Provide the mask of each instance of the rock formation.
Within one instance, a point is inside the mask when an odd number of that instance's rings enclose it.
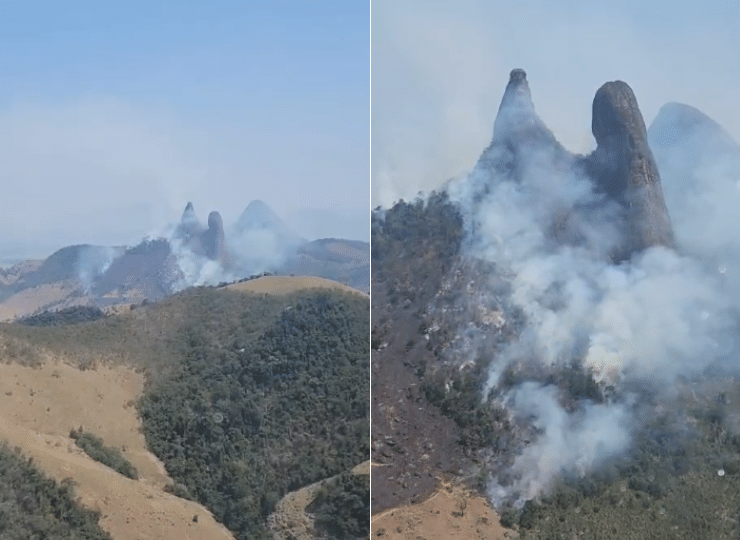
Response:
[[[188,202],[182,215],[180,223],[175,232],[175,236],[183,239],[187,241],[195,238],[203,232],[204,228],[197,217],[192,202]]]
[[[605,83],[597,92],[593,102],[592,131],[597,143],[597,149],[589,156],[577,156],[570,153],[561,145],[535,112],[525,71],[513,69],[495,121],[492,141],[479,160],[472,178],[479,179],[482,171],[487,182],[505,180],[521,181],[530,170],[549,171],[553,174],[585,173],[594,183],[596,192],[604,195],[604,204],[615,200],[623,208],[622,239],[621,245],[612,257],[618,261],[651,246],[660,245],[670,247],[674,246],[674,237],[664,198],[657,166],[648,143],[645,125],[632,90],[626,83],[619,81]],[[477,191],[488,191],[485,187]]]
[[[281,220],[271,209],[266,203],[260,200],[253,200],[247,206],[238,220],[236,226],[238,230],[261,229],[267,229],[282,226]]]
[[[476,168],[491,169],[506,178],[521,178],[527,167],[535,166],[546,160],[549,167],[560,164],[569,166],[573,158],[557,140],[553,134],[536,113],[526,76],[526,72],[521,69],[513,69],[510,74],[510,79],[501,102],[494,126],[492,142],[482,155]]]
[[[196,255],[224,262],[226,258],[225,236],[222,218],[218,212],[214,211],[209,214],[207,228],[202,225],[196,215],[192,203],[188,202],[173,236],[177,240],[182,241],[185,246]]]
[[[293,252],[299,246],[305,244],[306,240],[291,230],[267,204],[259,200],[253,200],[247,206],[241,215],[235,227],[235,234],[243,241],[249,244],[250,238],[254,239],[258,237],[265,239],[269,237],[276,250]]]
[[[627,257],[633,253],[657,245],[673,247],[675,243],[671,223],[665,203],[658,169],[648,142],[645,124],[632,89],[621,80],[604,84],[597,92],[593,102],[592,121],[592,131],[597,143],[597,149],[585,159],[585,168],[600,190],[624,206],[626,213],[626,236],[623,256]]]
[[[225,236],[223,222],[220,213],[216,211],[212,211],[208,217],[208,229],[202,233],[201,240],[206,257],[216,261],[225,262],[226,255],[225,246]]]

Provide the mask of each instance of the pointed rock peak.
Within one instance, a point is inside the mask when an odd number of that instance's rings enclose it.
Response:
[[[522,82],[526,83],[526,73],[523,69],[519,68],[514,68],[510,73],[510,85],[513,82]]]
[[[260,200],[253,200],[248,205],[237,222],[235,228],[238,234],[243,234],[252,231],[269,231],[274,234],[279,238],[280,243],[286,245],[298,245],[307,241],[290,229],[274,211],[264,202]]]
[[[517,69],[511,70],[510,78],[501,103],[499,110],[511,107],[516,107],[534,110],[534,105],[532,101],[531,93],[526,76],[526,72],[522,69]]]
[[[197,216],[196,216],[192,202],[188,202],[182,215],[181,220],[182,223],[194,223],[198,221]]]
[[[553,166],[558,167],[571,161],[572,157],[560,144],[554,135],[536,113],[525,71],[521,69],[515,69],[510,72],[510,77],[502,99],[493,127],[493,137],[491,143],[482,154],[476,166],[478,170],[495,171],[494,177],[521,178],[524,170],[533,159],[542,159],[553,162]]]
[[[266,203],[260,200],[253,200],[248,205],[238,220],[238,226],[242,229],[264,229],[282,226],[282,220],[272,210]]]
[[[494,125],[494,142],[504,142],[508,139],[517,144],[537,141],[538,143],[557,144],[554,136],[537,114],[533,102],[525,71],[521,69],[513,69],[510,74],[510,78],[503,96]]]

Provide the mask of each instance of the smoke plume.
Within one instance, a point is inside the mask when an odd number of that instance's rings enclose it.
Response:
[[[466,256],[490,262],[508,280],[511,303],[527,320],[520,335],[493,356],[483,399],[496,398],[509,409],[513,418],[531,420],[537,435],[516,459],[508,473],[511,480],[505,487],[494,477],[489,491],[494,502],[512,501],[519,505],[545,491],[562,472],[584,474],[628,448],[632,432],[642,421],[636,405],[626,388],[636,382],[668,394],[677,376],[692,376],[713,365],[733,369],[737,364],[737,301],[740,290],[740,245],[737,209],[740,205],[740,151],[725,138],[715,144],[699,144],[713,124],[696,131],[681,126],[687,112],[677,107],[664,109],[651,130],[651,141],[657,149],[654,168],[644,129],[637,105],[619,112],[627,127],[620,127],[619,117],[599,127],[596,94],[594,128],[599,146],[590,156],[573,155],[564,149],[535,113],[523,70],[513,70],[494,128],[493,141],[469,176],[452,182],[446,190],[461,208],[467,233]],[[501,384],[502,374],[526,362],[546,370],[579,361],[601,382],[613,386],[620,397],[597,404],[584,399],[577,407],[566,407],[556,386],[528,381],[505,389]],[[626,174],[623,187],[603,184],[615,181]],[[669,217],[664,214],[662,184]],[[612,139],[624,136],[624,146]],[[638,195],[628,195],[633,184]]]

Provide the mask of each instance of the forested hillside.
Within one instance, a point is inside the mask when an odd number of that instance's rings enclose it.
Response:
[[[269,538],[263,523],[279,499],[287,492],[347,470],[369,457],[368,384],[369,315],[366,298],[330,292],[296,295],[266,330],[256,334],[247,316],[228,334],[221,335],[208,327],[218,321],[218,305],[204,301],[202,318],[192,320],[179,331],[184,348],[180,370],[152,386],[140,404],[146,437],[153,451],[164,461],[170,475],[181,484],[177,491],[204,504],[240,538]]]
[[[171,493],[203,504],[240,539],[272,538],[266,519],[286,493],[345,472],[369,458],[369,298],[359,293],[313,289],[278,295],[202,287],[189,290],[159,302],[141,306],[120,315],[75,324],[74,317],[44,315],[35,320],[43,326],[0,324],[0,353],[9,361],[38,367],[52,358],[73,364],[82,370],[95,370],[102,364],[130,366],[146,375],[145,391],[138,405],[149,449],[163,462],[174,483]],[[317,503],[317,531],[326,531],[334,538],[366,538],[369,533],[369,484],[365,481],[330,482]]]

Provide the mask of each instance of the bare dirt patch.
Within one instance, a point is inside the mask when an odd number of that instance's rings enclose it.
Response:
[[[100,366],[94,370],[81,371],[61,362],[48,361],[38,369],[12,364],[0,364],[0,438],[8,440],[11,446],[16,446],[47,474],[59,481],[71,476],[77,483],[76,492],[82,505],[102,512],[100,524],[115,540],[194,539],[233,539],[232,535],[221,525],[216,522],[208,510],[195,503],[178,498],[162,491],[164,484],[172,483],[160,462],[147,450],[134,404],[143,390],[143,376],[128,368]],[[69,436],[70,429],[79,427],[103,438],[106,445],[120,447],[125,457],[139,470],[139,481],[131,480],[92,460],[77,447]]]
[[[444,483],[439,490],[424,502],[399,507],[382,512],[374,516],[371,521],[371,538],[383,540],[443,540],[454,539],[499,540],[516,538],[516,532],[504,528],[500,525],[498,516],[485,499],[460,486],[454,486]]]

